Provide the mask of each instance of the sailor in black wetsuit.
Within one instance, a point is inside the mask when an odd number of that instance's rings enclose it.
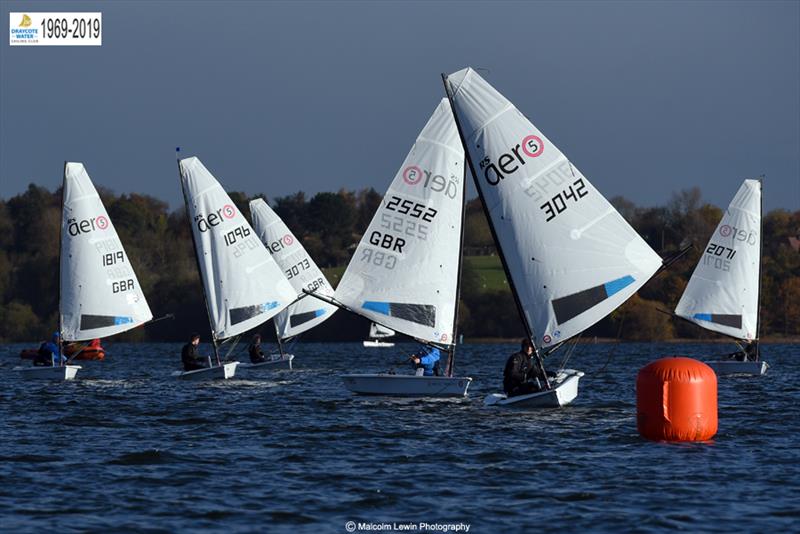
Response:
[[[199,355],[197,350],[200,340],[199,334],[193,333],[190,338],[190,342],[183,346],[181,357],[185,372],[193,370],[202,369],[207,367],[207,359]]]
[[[533,350],[533,346],[530,340],[526,338],[522,340],[520,351],[511,355],[508,359],[504,369],[503,387],[507,397],[529,394],[541,391],[542,387],[539,378],[539,374],[532,359]]]
[[[745,362],[748,361],[758,361],[759,357],[757,343],[757,341],[753,341],[742,347],[743,346],[739,345],[740,350],[733,353],[729,354],[729,359]]]
[[[262,363],[266,361],[266,359],[260,345],[261,343],[261,338],[260,334],[255,334],[250,345],[248,349],[249,354],[251,363],[255,364]]]

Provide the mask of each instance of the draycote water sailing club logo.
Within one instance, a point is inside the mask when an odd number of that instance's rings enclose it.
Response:
[[[483,171],[485,179],[489,185],[496,186],[508,175],[512,174],[518,170],[521,166],[526,164],[526,159],[539,157],[544,152],[544,144],[541,138],[535,135],[527,135],[522,141],[505,153],[499,156],[495,164],[488,155],[480,163],[480,167]]]
[[[25,44],[38,42],[39,36],[39,28],[32,27],[32,19],[28,14],[10,13],[10,39],[9,44]]]
[[[222,223],[225,219],[233,219],[236,215],[236,208],[230,204],[226,204],[221,208],[211,213],[207,217],[203,214],[199,214],[194,217],[199,231],[204,232],[208,231],[211,227],[215,227]]]

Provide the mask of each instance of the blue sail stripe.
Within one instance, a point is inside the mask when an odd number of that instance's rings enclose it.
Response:
[[[606,283],[604,285],[608,298],[617,293],[626,287],[634,283],[635,279],[630,275],[625,276],[620,278]]]

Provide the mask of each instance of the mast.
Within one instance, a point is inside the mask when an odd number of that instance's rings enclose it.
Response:
[[[760,328],[761,322],[760,318],[761,314],[762,272],[763,234],[763,180],[766,176],[762,175],[758,178],[759,184],[759,194],[760,198],[759,215],[759,245],[758,268],[758,283],[757,314],[757,318],[755,346],[755,357],[757,362],[760,358]]]
[[[65,159],[62,182],[61,201],[61,227],[59,231],[59,274],[58,297],[58,311],[59,315],[58,334],[58,358],[59,366],[62,366],[62,351],[63,341],[62,337],[63,325],[62,301],[61,296],[63,281],[63,270],[61,266],[62,254],[62,235],[64,227],[64,208],[65,196],[64,192],[66,183],[66,174],[67,162]]]
[[[533,346],[534,354],[540,373],[544,380],[546,389],[552,389],[544,367],[543,359],[535,342],[532,330],[526,318],[512,278],[489,211],[481,189],[465,136],[456,111],[453,97],[446,73],[441,74],[445,90],[465,153],[465,157],[469,165],[483,209],[507,279],[522,323],[526,332],[526,336]]]
[[[281,335],[278,328],[277,321],[273,318],[273,323],[275,330],[277,342],[279,350],[282,359],[284,357],[284,353]]]
[[[466,170],[467,164],[467,157],[465,153],[463,169],[462,186],[461,213],[461,229],[458,256],[457,281],[455,299],[454,321],[452,347],[450,353],[446,370],[446,376],[453,377],[457,340],[459,313],[459,305],[463,260],[463,249],[465,230],[466,196],[466,186],[467,174]],[[452,108],[452,101],[450,103]]]
[[[184,185],[184,177],[180,163],[180,159],[176,157],[181,184],[181,188],[185,204],[186,215],[189,222],[190,232],[198,273],[202,278],[202,272],[199,260],[198,250],[192,226],[192,222],[189,210],[189,202]],[[222,364],[219,356],[218,345],[211,318],[211,314],[204,285],[201,280],[202,290],[209,323],[213,347],[216,360],[218,365]],[[181,151],[177,147],[176,152]]]

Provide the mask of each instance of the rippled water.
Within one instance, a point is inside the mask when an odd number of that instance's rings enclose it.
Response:
[[[620,530],[796,531],[800,517],[800,469],[797,452],[800,423],[800,345],[764,345],[763,354],[772,367],[764,378],[722,378],[719,388],[719,432],[711,444],[669,444],[648,442],[637,435],[635,418],[635,377],[641,366],[663,355],[681,354],[699,356],[724,350],[728,346],[635,344],[579,346],[569,364],[586,372],[577,401],[566,409],[525,412],[482,407],[483,396],[499,390],[502,365],[513,345],[466,345],[459,349],[458,370],[475,378],[468,399],[424,400],[354,397],[343,387],[338,376],[343,371],[383,371],[400,358],[403,349],[366,349],[354,344],[297,344],[295,370],[271,372],[221,383],[183,383],[168,376],[178,363],[178,344],[110,344],[106,362],[84,362],[78,381],[45,385],[21,380],[12,371],[20,345],[0,346],[0,530],[13,531],[143,530],[152,532],[197,529],[229,531],[345,532],[346,521],[468,523],[472,532]]]

